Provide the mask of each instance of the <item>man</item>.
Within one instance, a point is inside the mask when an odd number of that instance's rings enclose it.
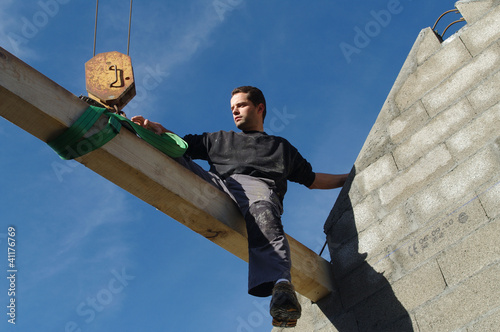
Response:
[[[236,202],[246,221],[249,250],[249,294],[264,297],[271,295],[270,311],[274,326],[293,327],[302,313],[292,284],[290,272],[291,266],[289,245],[281,224],[282,206],[288,180],[302,184],[311,189],[331,189],[343,186],[348,174],[337,175],[313,172],[311,166],[289,142],[283,138],[266,134],[263,127],[266,111],[266,102],[263,94],[257,87],[243,86],[232,90],[231,109],[235,125],[242,132],[222,131],[197,135],[187,135],[183,138],[189,145],[186,155],[176,160],[218,188],[224,191]],[[158,134],[171,132],[158,123],[150,121],[140,116],[134,116],[132,121]],[[207,160],[210,165],[210,172],[206,171],[193,162],[190,158]]]

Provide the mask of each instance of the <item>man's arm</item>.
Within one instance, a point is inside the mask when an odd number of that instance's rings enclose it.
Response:
[[[315,179],[313,183],[308,189],[333,189],[338,188],[343,186],[349,174],[335,174],[319,173],[315,173]]]
[[[154,122],[144,118],[143,116],[135,116],[131,118],[131,121],[159,135],[166,132],[173,133],[173,132],[167,129],[157,122]]]

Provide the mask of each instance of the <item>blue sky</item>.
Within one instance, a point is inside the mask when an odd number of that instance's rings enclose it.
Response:
[[[265,131],[289,139],[319,172],[342,173],[349,172],[418,33],[425,27],[432,26],[439,15],[455,6],[453,1],[356,1],[172,0],[166,1],[138,1],[134,3],[130,54],[134,67],[138,95],[125,109],[128,116],[143,115],[180,134],[235,129],[229,107],[230,91],[238,85],[256,85],[265,92],[268,108]],[[0,272],[7,277],[7,227],[16,228],[16,327],[7,322],[9,280],[0,278],[0,328],[4,331],[270,331],[272,318],[267,314],[268,300],[247,295],[247,264],[189,229],[74,161],[63,161],[45,144],[2,118],[0,124],[1,207],[0,212]],[[74,0],[0,0],[0,45],[76,95],[86,94],[84,65],[92,56],[95,2]],[[287,232],[318,253],[325,240],[323,225],[340,190],[312,191],[292,183],[285,199],[284,225]],[[112,51],[126,52],[129,2],[110,0],[100,2],[97,53]],[[459,17],[453,13],[448,23]],[[442,31],[446,22],[437,27]]]

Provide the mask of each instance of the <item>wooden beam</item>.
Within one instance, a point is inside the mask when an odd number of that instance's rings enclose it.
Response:
[[[242,259],[248,261],[245,221],[236,206],[229,197],[123,128],[120,134],[100,149],[78,158],[77,161],[198,233]],[[58,136],[80,116],[87,107],[86,103],[0,47],[0,115],[46,143]],[[297,292],[316,302],[332,290],[330,264],[290,236],[288,236],[291,247],[293,267],[292,276]]]

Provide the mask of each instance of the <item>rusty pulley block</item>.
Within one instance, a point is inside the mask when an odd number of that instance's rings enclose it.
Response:
[[[129,56],[116,51],[97,54],[85,64],[86,83],[86,87],[89,97],[104,105],[109,108],[119,112],[136,94],[135,83],[131,59]]]
[[[132,12],[132,0],[130,0],[130,10],[128,32],[127,55],[121,53],[116,51],[95,54],[97,29],[99,0],[96,0],[96,8],[94,38],[93,57],[85,65],[86,87],[89,97],[100,105],[110,109],[119,114],[123,114],[122,109],[136,94],[135,84],[131,58],[129,57],[130,39]]]

